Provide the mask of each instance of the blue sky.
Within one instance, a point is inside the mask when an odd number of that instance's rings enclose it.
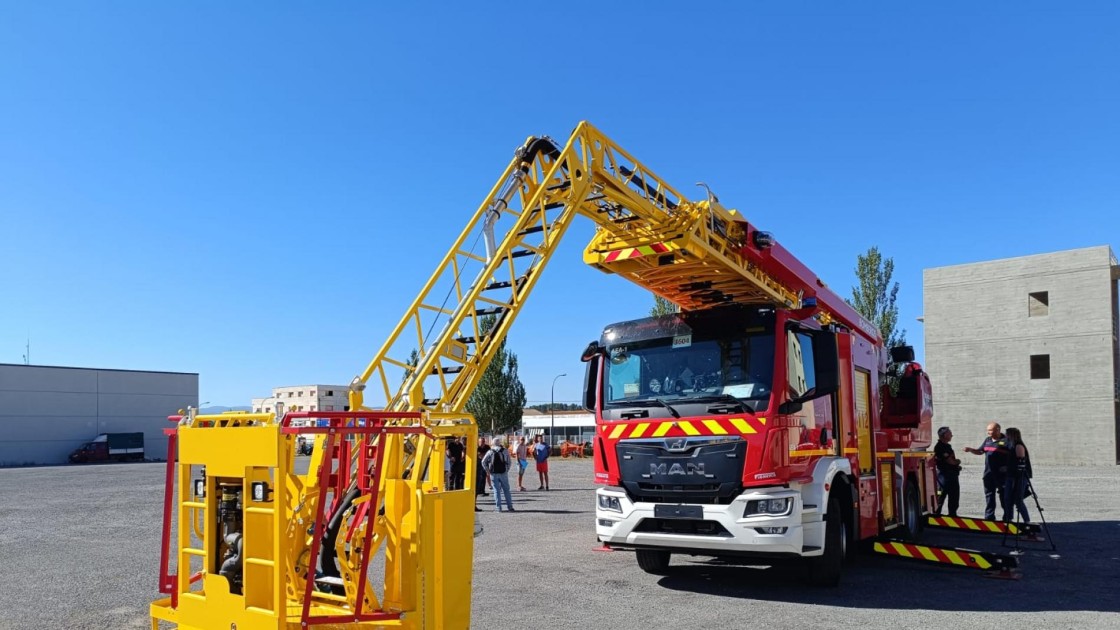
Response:
[[[1120,3],[898,2],[557,3],[546,8],[476,3],[188,4],[108,3],[6,3],[0,15],[0,362],[21,363],[28,334],[34,364],[199,372],[201,401],[237,406],[280,385],[347,382],[367,364],[527,135],[563,137],[583,118],[591,121],[686,194],[703,179],[724,202],[776,237],[842,295],[851,294],[856,255],[875,245],[895,260],[901,322],[922,357],[921,274],[924,268],[1114,243],[1120,218]],[[509,336],[531,402],[547,402],[557,373],[556,401],[575,401],[582,382],[581,350],[607,323],[646,315],[653,300],[626,282],[583,267],[580,256],[593,227],[574,226]]]

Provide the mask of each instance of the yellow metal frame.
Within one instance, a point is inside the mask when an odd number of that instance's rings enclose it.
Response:
[[[178,572],[174,587],[177,607],[169,596],[151,604],[152,630],[163,620],[185,630],[300,629],[311,537],[309,530],[317,508],[319,467],[331,463],[318,448],[305,477],[293,470],[297,435],[285,432],[272,414],[195,416],[178,427],[178,445],[175,559]],[[429,415],[418,422],[419,435],[385,434],[375,447],[384,449],[378,495],[384,513],[357,522],[352,512],[345,527],[353,527],[350,545],[340,533],[335,549],[346,594],[314,593],[311,618],[353,615],[357,605],[361,550],[366,528],[372,526],[370,557],[383,552],[384,566],[381,598],[368,580],[362,594],[365,610],[402,613],[400,619],[313,625],[320,628],[396,627],[405,628],[469,628],[472,560],[475,448],[466,448],[468,473],[464,490],[446,491],[444,475],[445,437],[462,436],[472,445],[478,437],[473,418],[462,414]],[[219,500],[218,483],[241,482],[245,499],[242,510],[244,579],[242,595],[231,593],[229,583],[209,565],[217,555],[216,509]],[[251,483],[265,480],[275,492],[264,502],[249,502]],[[204,465],[207,487],[203,497],[195,497],[192,480]]]

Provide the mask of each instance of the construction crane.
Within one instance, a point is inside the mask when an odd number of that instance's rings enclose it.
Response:
[[[788,309],[812,308],[820,322],[875,329],[820,282],[810,283],[773,239],[721,204],[705,185],[703,199],[690,200],[585,121],[561,145],[546,137],[530,137],[521,147],[370,363],[351,383],[349,411],[173,416],[169,437],[160,591],[168,596],[151,604],[153,630],[162,620],[184,629],[343,628],[469,628],[474,451],[469,447],[465,489],[446,491],[443,467],[446,439],[476,440],[475,421],[466,411],[466,403],[577,214],[592,219],[598,230],[582,256],[588,265],[625,278],[691,312],[729,304],[769,304]],[[299,475],[294,466],[296,433],[320,433],[307,473]],[[371,411],[365,399],[373,391],[384,408]],[[326,425],[312,428],[296,424],[314,418]]]

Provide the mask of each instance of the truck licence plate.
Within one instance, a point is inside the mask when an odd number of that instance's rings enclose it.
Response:
[[[703,519],[703,507],[699,505],[683,505],[679,504],[673,505],[666,505],[658,504],[654,506],[654,514],[656,518],[685,519]]]

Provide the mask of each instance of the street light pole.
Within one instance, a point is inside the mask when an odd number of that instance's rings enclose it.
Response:
[[[553,446],[555,442],[554,435],[555,428],[554,409],[554,393],[556,380],[561,377],[567,376],[565,372],[554,377],[552,384],[550,402],[550,432],[549,436],[550,442],[549,447]]]

